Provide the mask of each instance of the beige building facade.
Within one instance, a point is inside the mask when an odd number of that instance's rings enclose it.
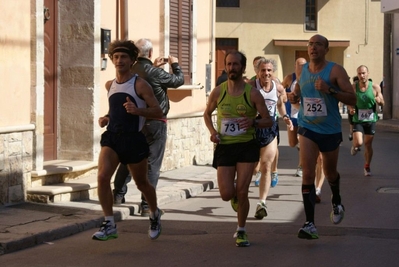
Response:
[[[294,71],[295,58],[307,56],[307,39],[316,34],[322,34],[330,40],[330,49],[326,59],[343,65],[351,77],[355,76],[357,67],[363,64],[369,67],[371,78],[378,83],[382,80],[383,52],[382,48],[383,40],[383,15],[380,11],[380,3],[367,0],[313,0],[307,1],[289,0],[285,1],[273,0],[253,0],[249,1],[220,1],[224,2],[238,2],[240,7],[217,7],[216,20],[216,49],[220,54],[226,44],[236,44],[238,49],[244,52],[248,59],[247,76],[251,77],[255,74],[251,63],[254,56],[262,56],[275,59],[278,65],[276,75],[280,79]],[[215,75],[221,72],[218,62]]]
[[[0,104],[1,113],[0,120],[0,206],[26,201],[26,192],[33,186],[45,183],[43,176],[49,175],[47,169],[68,168],[67,162],[78,162],[95,169],[100,148],[99,142],[103,129],[98,126],[98,118],[108,112],[108,106],[105,82],[114,78],[115,70],[107,55],[107,44],[114,39],[129,39],[150,38],[154,45],[154,57],[171,55],[177,56],[187,78],[183,87],[168,89],[172,107],[169,114],[167,146],[162,171],[194,164],[211,164],[213,147],[209,140],[209,134],[203,122],[202,113],[205,108],[207,95],[214,83],[210,74],[214,72],[214,42],[215,0],[147,0],[143,5],[140,1],[117,0],[20,0],[16,1],[0,0],[0,4],[3,14],[0,18],[0,74],[2,82]]]
[[[363,65],[368,66],[372,80],[379,85],[383,79],[385,83],[384,93],[385,103],[383,114],[383,119],[399,119],[399,0],[308,0],[304,1],[294,0],[281,1],[277,0],[264,1],[260,0],[243,1],[235,0],[221,0],[217,2],[216,15],[216,59],[214,76],[217,77],[223,70],[223,55],[230,49],[237,49],[244,52],[248,59],[247,71],[246,76],[251,77],[255,74],[251,63],[254,57],[259,56],[275,59],[277,63],[276,76],[280,79],[293,72],[295,59],[299,57],[307,57],[307,39],[316,34],[322,34],[330,40],[330,48],[326,58],[344,66],[349,76],[354,78],[358,66]]]

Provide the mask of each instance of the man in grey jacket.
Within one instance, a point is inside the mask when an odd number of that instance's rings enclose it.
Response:
[[[148,143],[150,151],[148,159],[148,178],[150,183],[156,188],[160,174],[160,170],[164,154],[167,136],[167,115],[170,108],[167,92],[167,88],[176,88],[184,84],[184,75],[178,63],[178,58],[170,56],[166,59],[160,58],[155,59],[154,64],[151,60],[153,49],[151,41],[145,38],[137,40],[136,44],[139,50],[137,62],[132,66],[132,72],[137,74],[148,82],[151,86],[163,112],[163,119],[147,118],[147,119],[142,131],[145,135]],[[114,203],[119,204],[125,202],[124,196],[127,191],[127,183],[132,179],[125,165],[120,164],[115,177],[114,186]],[[149,216],[149,205],[142,194],[142,200],[140,206],[140,211],[142,216]],[[170,64],[173,74],[167,72],[163,69],[159,67],[167,63]]]

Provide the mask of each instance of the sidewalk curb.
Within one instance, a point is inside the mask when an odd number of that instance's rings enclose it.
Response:
[[[0,219],[0,256],[4,254],[13,252],[42,244],[50,244],[55,240],[63,238],[85,231],[99,227],[103,220],[103,216],[101,207],[98,201],[91,199],[91,200],[80,202],[68,202],[52,204],[23,203],[19,205],[11,206],[0,209],[0,215],[6,214],[3,218],[7,217],[12,219],[18,217],[10,223],[3,223]],[[216,175],[208,171],[199,175],[195,175],[183,180],[178,177],[174,177],[176,182],[165,186],[158,186],[157,190],[158,206],[169,203],[187,199],[215,188],[217,183]],[[138,213],[140,196],[136,191],[134,196],[127,197],[128,204],[117,205],[113,207],[116,222],[127,219],[130,216]],[[171,170],[170,177],[175,176]],[[54,209],[61,210],[57,214]],[[30,216],[30,212],[35,215]],[[131,187],[135,186],[133,182]]]

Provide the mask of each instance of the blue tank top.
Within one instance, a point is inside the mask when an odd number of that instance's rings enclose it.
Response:
[[[330,74],[335,63],[331,62],[328,62],[324,69],[317,73],[310,73],[308,68],[310,63],[306,63],[303,67],[299,83],[301,91],[301,103],[298,118],[298,125],[300,126],[321,134],[333,134],[342,132],[341,125],[341,121],[342,119],[340,114],[338,105],[339,101],[333,96],[329,94],[321,92],[315,89],[314,84],[318,77],[322,79],[331,87],[339,91],[341,90],[333,86],[330,82]]]
[[[114,79],[108,92],[109,110],[109,123],[107,127],[108,131],[116,133],[129,132],[138,132],[142,130],[145,121],[145,117],[130,114],[126,112],[126,108],[122,105],[127,102],[126,97],[129,97],[132,102],[139,108],[145,108],[146,104],[144,100],[137,95],[135,85],[136,80],[138,76],[134,75],[131,79],[119,85]]]

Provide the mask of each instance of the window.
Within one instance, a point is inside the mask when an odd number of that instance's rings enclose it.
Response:
[[[240,1],[238,0],[217,0],[216,5],[216,7],[240,7]]]
[[[191,0],[170,0],[170,54],[177,57],[179,60],[179,64],[183,71],[185,80],[185,84],[191,84],[191,34],[192,28],[191,15],[192,5]]]
[[[308,31],[317,31],[317,16],[316,1],[318,0],[306,0],[306,6],[305,25],[305,30]]]
[[[215,39],[216,43],[216,47],[229,47],[231,49],[238,50],[238,38],[217,38]]]

